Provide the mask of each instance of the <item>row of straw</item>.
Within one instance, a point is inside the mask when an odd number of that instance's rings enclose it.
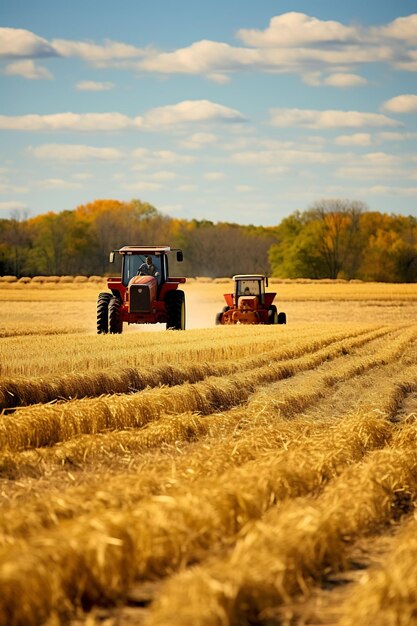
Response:
[[[324,436],[305,442],[303,454],[301,447],[269,453],[211,480],[200,479],[193,484],[193,488],[155,496],[123,510],[92,511],[65,524],[65,534],[61,527],[47,533],[35,533],[30,540],[14,539],[2,551],[1,558],[4,566],[0,580],[0,615],[8,614],[11,625],[40,623],[53,611],[64,611],[77,604],[87,607],[94,603],[122,598],[133,579],[165,575],[189,560],[200,560],[217,545],[221,545],[251,520],[257,520],[276,503],[287,497],[299,497],[316,491],[348,465],[357,463],[366,452],[382,446],[390,439],[392,427],[383,418],[374,413],[367,415],[356,415],[342,421]],[[410,435],[402,438],[403,449],[384,451],[373,470],[371,480],[367,471],[363,480],[361,470],[352,466],[353,475],[344,489],[345,478],[338,484],[347,498],[356,484],[362,499],[356,510],[360,530],[364,528],[370,515],[382,522],[392,507],[391,493],[414,488],[410,473],[415,482],[415,455],[409,454]],[[370,483],[378,488],[372,501],[382,502],[378,515],[363,503],[364,494]],[[336,496],[333,490],[320,511],[328,509]],[[306,580],[302,570],[294,577],[298,580]],[[259,560],[252,555],[246,562],[243,553],[244,564]],[[353,522],[345,537],[356,531]],[[198,590],[198,599],[204,603],[205,595]],[[246,565],[241,575],[249,575]],[[53,575],[47,575],[53,562]],[[218,603],[216,595],[215,604],[221,608],[223,600]],[[346,516],[343,508],[340,521]],[[225,573],[230,571],[226,562]],[[386,402],[391,402],[392,392]],[[122,493],[123,481],[119,487]]]
[[[142,367],[123,367],[98,371],[56,375],[46,377],[4,378],[0,381],[0,409],[32,404],[49,402],[53,400],[98,396],[103,394],[124,393],[141,390],[148,386],[171,385],[197,381],[212,375],[227,375],[241,370],[259,367],[269,360],[290,359],[326,346],[335,341],[364,333],[363,329],[348,333],[333,332],[313,340],[308,336],[301,335],[299,340],[292,343],[271,341],[255,343],[252,337],[249,342],[240,337],[239,343],[234,336],[231,342],[224,341],[214,349],[212,340],[207,346],[208,350],[204,350],[204,341],[196,353],[195,342],[175,345],[175,359],[181,363],[173,363],[161,353],[159,365],[143,366],[144,361],[150,361],[144,354],[140,355],[136,354],[136,361],[142,363]],[[84,362],[88,364],[88,354],[92,347],[86,342],[84,346]],[[105,358],[102,356],[101,367],[105,367]],[[133,361],[127,357],[124,363]]]
[[[17,459],[15,467],[16,477],[20,479],[38,464],[49,481],[46,485],[48,497],[40,503],[38,493],[32,491],[30,479],[22,483],[22,497],[12,499],[9,506],[3,506],[3,521],[0,526],[7,542],[9,536],[36,533],[39,528],[57,524],[61,520],[105,507],[126,508],[154,493],[170,493],[178,488],[189,489],[191,484],[198,482],[203,468],[205,477],[214,479],[270,452],[291,451],[295,458],[309,460],[312,448],[327,450],[329,440],[354,423],[359,435],[367,437],[370,426],[377,425],[376,433],[384,433],[381,445],[390,434],[385,420],[392,421],[402,400],[416,389],[417,369],[413,366],[384,382],[381,386],[377,413],[367,403],[362,410],[341,420],[330,417],[318,420],[297,416],[300,400],[293,404],[289,393],[286,402],[277,408],[274,390],[260,403],[256,398],[243,408],[205,417],[190,414],[166,417],[162,424],[153,423],[149,433],[129,431],[83,438],[63,444],[55,450],[45,450],[43,454],[44,462],[39,463],[39,450],[9,455],[9,463]],[[90,474],[81,473],[82,484],[73,487],[73,470],[82,469],[88,460]],[[162,452],[134,458],[134,454],[142,450],[143,454],[159,440]],[[52,461],[64,463],[63,469],[55,478],[48,460],[52,457]],[[202,437],[201,443],[190,446],[185,445],[190,432]],[[369,421],[368,415],[384,418],[382,422]],[[306,380],[305,387],[307,395],[311,393]],[[170,418],[172,422],[173,437],[169,429]],[[20,510],[24,506],[25,516],[21,517]],[[97,461],[105,461],[104,469]],[[337,450],[340,443],[336,440],[334,444]],[[8,459],[3,457],[3,469]],[[112,476],[108,472],[107,465],[112,469]],[[165,442],[160,441],[163,434],[166,438]]]
[[[404,511],[398,509],[399,495],[407,494],[410,502],[417,497],[417,451],[414,445],[403,449],[391,448],[374,452],[363,462],[349,468],[330,484],[318,498],[306,497],[274,507],[262,519],[243,528],[235,545],[226,556],[212,559],[208,563],[179,575],[171,580],[152,611],[148,626],[160,626],[176,624],[198,626],[224,626],[237,624],[244,626],[259,622],[268,611],[298,594],[307,594],[311,587],[330,573],[346,568],[347,547],[359,536],[374,531],[398,517]]]
[[[19,410],[11,415],[2,416],[0,423],[0,448],[16,450],[34,447],[49,446],[80,434],[94,434],[109,429],[138,428],[151,421],[158,419],[165,413],[180,413],[186,411],[198,412],[206,415],[216,410],[223,410],[246,402],[257,386],[292,376],[298,372],[314,368],[326,361],[347,353],[352,349],[380,336],[385,331],[374,331],[365,335],[335,343],[312,354],[285,361],[271,362],[253,371],[247,370],[224,378],[211,376],[202,382],[191,384],[187,383],[170,389],[162,388],[153,389],[128,396],[125,395],[75,401],[64,404],[41,406]],[[356,365],[354,370],[363,370],[401,354],[416,332],[415,328],[403,332],[397,340],[390,343],[386,353],[380,353],[368,361],[366,366]],[[337,373],[330,375],[337,380]]]

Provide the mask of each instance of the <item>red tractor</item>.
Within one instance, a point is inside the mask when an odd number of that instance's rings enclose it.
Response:
[[[216,314],[216,324],[286,324],[286,314],[283,312],[277,312],[277,307],[272,303],[277,293],[266,293],[265,289],[268,285],[268,278],[263,275],[252,275],[235,275],[233,278],[235,285],[234,293],[223,294],[227,304],[220,313]]]
[[[117,250],[111,251],[109,261],[114,262],[116,253],[121,254],[122,260],[121,277],[111,277],[106,280],[111,293],[103,292],[99,294],[97,305],[97,334],[103,334],[107,333],[116,334],[122,333],[123,323],[134,324],[152,324],[161,322],[166,324],[167,329],[185,330],[185,299],[184,292],[178,289],[179,284],[187,282],[184,277],[170,277],[168,267],[168,254],[175,252],[177,261],[181,262],[183,258],[182,251],[165,246],[146,247],[132,246],[125,246]]]

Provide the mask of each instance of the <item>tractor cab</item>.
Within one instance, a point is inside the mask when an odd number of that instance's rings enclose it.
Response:
[[[130,281],[134,276],[141,275],[148,275],[155,276],[159,286],[168,280],[169,274],[167,255],[172,252],[176,252],[177,260],[181,262],[183,258],[182,251],[178,249],[172,249],[166,246],[162,247],[147,247],[149,248],[130,246],[125,246],[117,250],[110,251],[109,263],[114,263],[115,255],[118,252],[122,257],[122,283],[126,288]]]
[[[264,304],[265,288],[267,286],[268,280],[264,275],[235,275],[233,279],[235,283],[234,298],[234,303],[238,306],[241,298],[248,298],[246,297],[256,298],[260,304]]]

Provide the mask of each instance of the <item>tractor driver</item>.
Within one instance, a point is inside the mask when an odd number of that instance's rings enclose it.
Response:
[[[156,269],[153,263],[152,258],[151,256],[147,256],[144,263],[141,264],[138,270],[138,275],[148,275],[155,276]]]

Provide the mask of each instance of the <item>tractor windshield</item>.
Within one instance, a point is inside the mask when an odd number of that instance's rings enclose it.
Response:
[[[241,296],[247,295],[256,296],[262,296],[261,281],[256,279],[252,279],[248,278],[249,279],[239,279],[236,283],[236,295],[238,299]]]
[[[123,273],[123,283],[126,287],[131,279],[131,278],[139,274],[146,275],[155,275],[160,285],[163,276],[162,259],[161,255],[160,255],[124,254]]]

